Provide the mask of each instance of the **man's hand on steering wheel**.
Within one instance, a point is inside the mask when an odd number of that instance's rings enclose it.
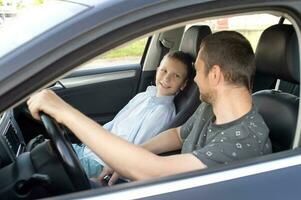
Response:
[[[70,144],[66,139],[60,126],[57,122],[62,123],[64,118],[64,109],[69,109],[71,106],[66,103],[51,90],[44,90],[34,95],[27,101],[28,107],[33,117],[38,120],[42,121],[45,127],[49,137],[55,150],[58,154],[61,159],[63,165],[76,191],[78,191],[91,188],[89,180],[79,161],[77,156],[73,150]]]
[[[43,112],[49,115],[53,118],[59,123],[63,123],[65,110],[68,110],[72,107],[68,104],[58,96],[51,90],[45,89],[31,96],[27,102],[28,108],[33,117],[37,120],[40,120],[40,112]]]

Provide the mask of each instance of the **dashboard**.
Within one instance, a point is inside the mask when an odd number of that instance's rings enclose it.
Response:
[[[26,145],[21,131],[16,121],[15,120],[12,110],[8,110],[1,116],[0,123],[0,166],[1,168],[13,162],[20,154],[24,152]]]
[[[54,143],[48,138],[43,138],[46,131],[42,123],[32,118],[24,104],[21,104],[13,109],[9,109],[3,113],[0,118],[0,199],[37,199],[55,194],[63,194],[67,191],[74,191],[75,187],[66,168],[62,158],[55,148]],[[74,170],[75,165],[72,165],[72,170]],[[72,177],[78,177],[77,175]]]

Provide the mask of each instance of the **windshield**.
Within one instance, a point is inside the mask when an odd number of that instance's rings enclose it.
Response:
[[[46,0],[5,0],[0,0],[0,57],[1,57],[25,43],[29,41],[33,38],[48,30],[62,22],[76,15],[88,7],[82,5],[66,1]]]

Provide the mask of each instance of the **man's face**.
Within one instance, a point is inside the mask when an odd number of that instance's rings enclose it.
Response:
[[[194,81],[197,85],[199,89],[200,95],[200,100],[210,104],[212,104],[214,95],[212,88],[210,86],[209,80],[209,76],[208,76],[210,72],[208,74],[206,73],[205,64],[204,62],[198,54],[195,65],[196,72],[196,75],[194,79]],[[200,55],[201,51],[199,51],[199,53]]]

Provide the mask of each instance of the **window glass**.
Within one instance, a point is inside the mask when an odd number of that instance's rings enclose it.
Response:
[[[254,14],[250,15],[236,16],[230,17],[226,17],[215,19],[206,20],[198,23],[190,24],[185,28],[187,28],[193,25],[205,25],[203,24],[210,26],[212,32],[215,32],[223,30],[233,30],[239,32],[245,36],[250,42],[252,46],[254,51],[256,50],[257,44],[261,34],[263,30],[270,26],[278,23],[280,19],[280,17],[268,14]],[[284,22],[287,23],[287,20]]]
[[[77,15],[87,9],[87,7],[82,5],[69,2],[65,1],[43,0],[26,1],[0,0],[0,57],[5,55],[24,44],[37,37],[41,34],[48,31],[53,27]]]
[[[134,64],[139,64],[141,60],[147,41],[147,38],[143,38],[141,39],[129,42],[122,46],[109,51],[104,54],[98,56],[80,66],[80,68],[78,69],[97,68],[102,68],[127,65]]]

